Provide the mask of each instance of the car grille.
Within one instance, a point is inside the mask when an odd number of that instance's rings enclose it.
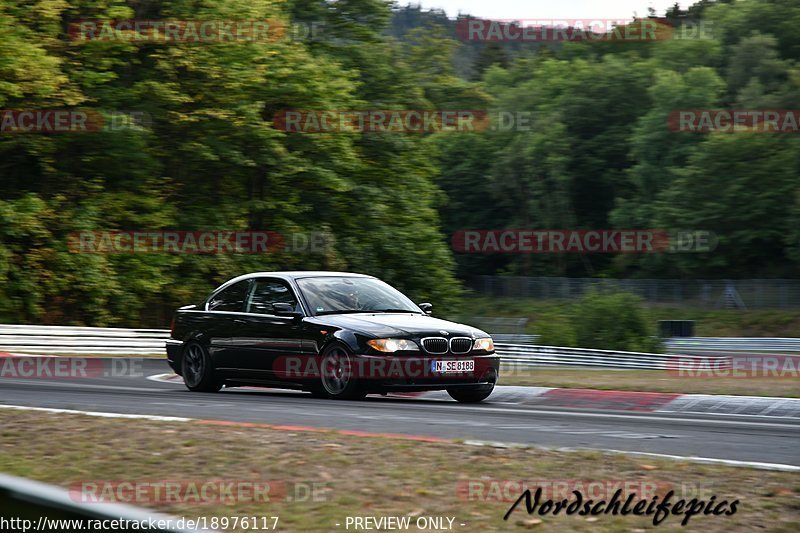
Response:
[[[471,350],[472,344],[472,339],[465,337],[455,337],[450,339],[450,349],[453,354],[463,354],[467,353]]]
[[[431,354],[444,354],[448,352],[448,347],[451,354],[466,354],[471,350],[473,341],[467,337],[455,337],[449,340],[441,337],[430,337],[422,339],[423,347],[425,351]]]
[[[422,339],[423,347],[426,352],[433,354],[443,354],[447,352],[448,348],[448,343],[447,339],[438,337],[433,337],[429,338]]]

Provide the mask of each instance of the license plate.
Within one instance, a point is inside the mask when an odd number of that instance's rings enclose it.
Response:
[[[431,362],[431,368],[434,373],[456,373],[473,372],[474,370],[475,364],[473,360],[435,360]]]

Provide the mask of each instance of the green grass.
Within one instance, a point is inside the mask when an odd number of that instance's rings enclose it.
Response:
[[[242,499],[228,503],[185,501],[135,503],[180,517],[215,516],[279,516],[278,531],[343,531],[346,516],[455,516],[455,531],[521,531],[533,527],[547,531],[690,531],[721,532],[767,528],[771,531],[795,531],[800,519],[800,487],[797,474],[589,452],[573,452],[537,449],[482,447],[455,442],[420,442],[390,438],[346,435],[330,431],[304,431],[299,428],[275,429],[256,424],[215,425],[97,418],[85,416],[1,410],[0,419],[0,471],[70,488],[76,482],[112,480],[133,482],[225,480],[318,483],[317,501],[272,498],[267,502]],[[529,516],[519,507],[507,522],[502,520],[511,502],[466,495],[457,489],[468,481],[580,482],[607,481],[651,484],[662,497],[669,488],[676,490],[678,497],[740,501],[739,510],[734,516],[694,516],[685,529],[674,515],[654,529],[651,519],[631,516]],[[511,501],[519,495],[510,491]]]
[[[504,365],[501,369],[499,385],[534,386],[628,391],[661,392],[689,394],[713,394],[800,398],[800,381],[795,377],[778,378],[772,377],[751,378],[723,377],[693,377],[679,376],[664,370],[613,370],[570,367],[560,368],[534,368]]]

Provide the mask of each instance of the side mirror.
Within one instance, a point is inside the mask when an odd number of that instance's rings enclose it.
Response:
[[[425,314],[430,315],[432,312],[433,305],[430,303],[424,302],[426,303],[422,303],[418,304],[418,306]]]
[[[287,303],[274,303],[272,305],[274,314],[278,316],[283,316],[287,317],[298,318],[302,317],[302,313],[295,311],[295,306],[291,304]]]

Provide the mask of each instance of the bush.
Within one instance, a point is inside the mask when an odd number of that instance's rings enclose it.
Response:
[[[661,349],[659,340],[655,336],[655,325],[649,323],[641,300],[638,296],[626,293],[606,294],[590,291],[578,303],[565,306],[557,311],[542,312],[537,318],[535,330],[540,336],[539,343],[543,345],[577,347],[612,350],[658,353]]]
[[[576,307],[573,317],[576,345],[580,347],[625,351],[660,352],[660,343],[655,336],[655,326],[648,324],[641,299],[636,295],[625,293],[607,295],[590,290]]]
[[[549,310],[538,314],[534,327],[534,332],[540,336],[538,344],[549,346],[564,346],[568,347],[577,346],[575,326],[573,321],[574,305],[566,305],[557,311]]]

